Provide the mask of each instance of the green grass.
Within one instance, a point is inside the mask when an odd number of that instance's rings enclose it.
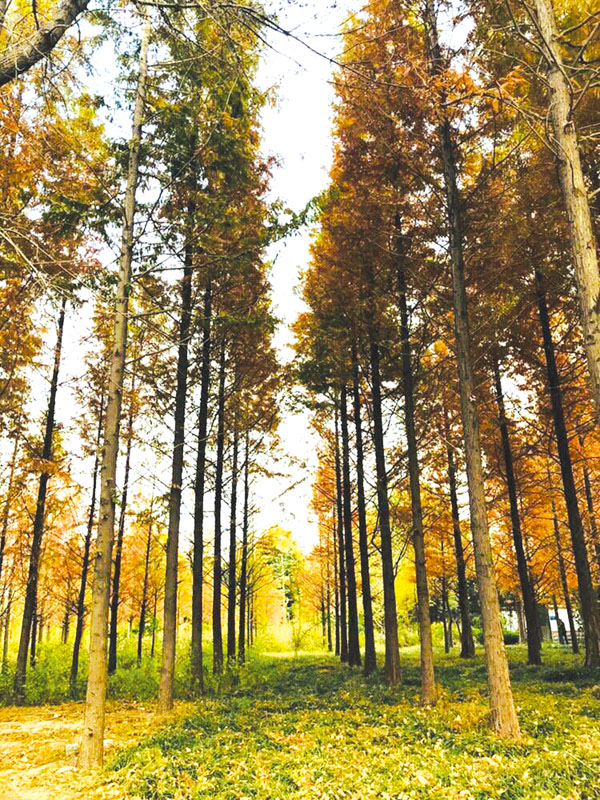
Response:
[[[501,741],[488,732],[485,670],[480,657],[470,663],[451,656],[437,655],[440,701],[434,710],[418,707],[418,654],[415,649],[403,653],[404,683],[398,691],[385,688],[380,672],[366,680],[359,672],[340,667],[329,655],[310,655],[292,659],[256,657],[248,668],[230,677],[227,688],[200,701],[195,712],[179,724],[164,729],[137,746],[120,753],[110,767],[113,778],[125,785],[132,796],[150,800],[216,798],[220,800],[304,798],[377,798],[449,800],[517,799],[590,800],[600,798],[600,674],[583,669],[579,662],[559,648],[546,650],[543,668],[526,667],[524,650],[510,647],[512,676],[524,737],[520,743]]]

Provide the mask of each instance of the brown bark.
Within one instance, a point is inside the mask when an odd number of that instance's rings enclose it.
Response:
[[[563,597],[568,618],[571,641],[571,647],[574,654],[579,653],[579,646],[568,584],[566,570],[560,537],[560,531],[559,524],[554,498],[552,501],[553,527],[555,539]]]
[[[244,665],[246,656],[246,607],[247,603],[248,555],[249,505],[249,432],[246,430],[245,441],[244,482],[244,500],[242,530],[242,542],[240,576],[240,582],[238,650],[238,662]]]
[[[341,467],[340,461],[338,419],[339,413],[336,401],[335,416],[335,464],[336,486],[336,509],[337,533],[339,596],[339,634],[340,642],[339,655],[342,662],[348,662],[347,600],[344,531]]]
[[[236,421],[234,421],[232,470],[231,481],[231,503],[230,508],[231,514],[230,525],[228,579],[227,639],[227,657],[228,663],[234,663],[236,652],[236,630],[235,619],[237,580],[236,557],[237,535],[237,495],[239,438]]]
[[[217,453],[215,483],[214,518],[214,547],[212,623],[213,631],[213,673],[218,674],[222,671],[223,663],[223,656],[221,606],[222,583],[221,542],[222,531],[221,526],[223,475],[224,447],[225,386],[226,369],[225,364],[225,340],[221,344],[219,367],[219,383],[218,396]]]
[[[152,540],[153,514],[154,495],[151,501],[148,525],[146,543],[142,597],[140,608],[140,614],[138,630],[137,653],[137,663],[139,667],[142,661],[143,649],[143,641],[146,625],[147,602],[150,556]]]

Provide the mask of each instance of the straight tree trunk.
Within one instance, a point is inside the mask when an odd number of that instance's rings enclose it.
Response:
[[[471,362],[469,321],[464,269],[463,229],[456,169],[456,157],[452,131],[448,117],[444,113],[438,126],[443,166],[453,287],[454,321],[467,478],[469,490],[470,511],[476,570],[479,588],[491,711],[491,726],[502,737],[520,739],[520,730],[510,682],[509,672],[503,638],[502,623],[488,524],[478,416]],[[437,78],[442,71],[443,65],[437,30],[437,21],[431,0],[425,0],[425,24],[432,75]],[[440,96],[440,108],[445,108],[445,96]]]
[[[365,642],[364,674],[368,675],[372,673],[376,667],[376,658],[369,562],[368,537],[364,483],[364,452],[361,415],[360,382],[359,377],[358,356],[356,342],[353,342],[352,351],[353,395],[353,406],[355,435],[357,486],[357,502],[361,577]],[[327,587],[328,631],[328,644],[331,651],[331,632],[329,616],[329,566],[328,564]]]
[[[598,529],[596,516],[594,508],[593,498],[590,477],[586,459],[584,455],[583,460],[583,475],[587,509],[590,527],[591,539],[594,549],[597,563],[600,565],[600,540],[598,534]],[[582,451],[584,447],[584,441],[582,436],[579,436],[579,441]]]
[[[12,598],[10,593],[8,599],[4,612],[3,648],[2,657],[2,672],[5,673],[8,669],[8,655],[10,640],[10,628],[11,614]]]
[[[18,449],[19,436],[18,431],[15,435],[12,458],[10,464],[9,477],[6,498],[2,518],[2,525],[0,535],[0,578],[1,580],[3,568],[7,534],[13,490],[14,476],[16,465]]]
[[[36,646],[37,640],[38,618],[37,608],[33,613],[31,632],[30,650],[29,659],[30,665],[32,668],[35,667],[36,661]]]
[[[211,333],[212,303],[212,286],[209,280],[204,293],[203,325],[201,383],[201,389],[198,422],[198,443],[194,489],[194,524],[193,547],[191,660],[192,684],[200,692],[204,692],[203,653],[202,643],[203,623],[203,565],[204,543],[203,536],[205,483],[209,393],[210,385]]]
[[[241,665],[245,663],[246,647],[246,639],[245,635],[246,623],[247,579],[248,547],[249,512],[249,431],[246,429],[245,440],[244,483],[244,499],[242,533],[242,542],[240,576],[239,623],[238,652],[238,661]]]
[[[592,391],[596,407],[597,418],[600,418],[600,279],[596,244],[589,202],[583,174],[574,116],[573,93],[562,58],[555,16],[551,0],[534,0],[534,6],[542,42],[542,52],[546,59],[549,94],[549,108],[561,188],[569,222],[568,228],[580,307],[580,315]]]
[[[32,631],[37,602],[37,588],[42,540],[44,531],[47,489],[51,473],[47,470],[52,458],[52,448],[55,420],[56,399],[61,358],[66,304],[66,294],[62,301],[57,328],[57,338],[54,350],[54,359],[48,406],[46,417],[42,456],[44,466],[39,481],[36,507],[31,544],[28,574],[21,631],[14,680],[14,703],[22,703],[24,696],[28,651],[31,642],[33,654],[35,651],[35,636]]]
[[[385,651],[385,680],[388,685],[397,686],[401,681],[395,588],[395,580],[389,506],[387,469],[386,469],[383,430],[379,348],[371,326],[370,337],[371,390],[373,413],[373,440],[376,462],[376,477],[380,532],[384,607]]]
[[[158,592],[158,588],[155,584],[154,592],[153,611],[153,622],[151,642],[151,651],[150,656],[152,660],[154,659],[155,647],[157,624],[157,606]]]
[[[347,413],[347,389],[345,384],[341,388],[340,399],[341,435],[342,443],[342,481],[343,517],[345,562],[348,608],[348,662],[350,666],[361,666],[361,658],[359,641],[357,595],[355,571],[355,561],[353,545],[349,450],[348,418]]]
[[[583,527],[581,519],[575,485],[562,400],[562,396],[552,337],[543,276],[540,270],[535,269],[535,287],[540,323],[542,331],[549,393],[551,398],[552,412],[564,494],[576,570],[581,610],[585,633],[586,649],[586,657],[585,662],[587,666],[600,666],[600,615],[597,599],[593,588]]]
[[[529,571],[529,565],[526,557],[520,521],[515,473],[502,387],[498,354],[494,354],[493,368],[495,389],[505,471],[505,477],[509,498],[512,533],[524,610],[526,620],[527,636],[528,661],[529,665],[538,665],[542,663],[541,652],[541,634],[534,590]]]
[[[93,471],[92,476],[92,490],[87,522],[79,590],[76,608],[76,624],[72,655],[70,677],[70,695],[75,700],[77,693],[77,682],[80,648],[83,634],[85,615],[85,597],[89,567],[89,559],[96,506],[98,472],[99,466],[99,455],[102,433],[104,413],[104,386],[101,393]]]
[[[332,652],[333,648],[331,616],[331,589],[330,585],[331,581],[330,546],[330,538],[328,532],[327,537],[327,558],[326,581],[326,602],[327,624],[327,642],[328,652]]]
[[[169,501],[169,514],[166,557],[162,659],[158,700],[158,708],[161,713],[173,708],[174,674],[177,631],[177,594],[178,550],[184,458],[186,404],[192,300],[194,206],[191,201],[188,208],[188,231],[186,236],[183,277],[181,291],[181,315],[179,328],[177,370],[174,421],[174,435],[171,483]]]
[[[135,197],[139,171],[139,155],[146,94],[148,48],[150,31],[150,16],[147,9],[144,13],[144,26],[139,59],[139,70],[131,135],[119,272],[115,303],[113,341],[104,432],[104,441],[100,474],[101,480],[99,522],[94,555],[94,580],[92,594],[89,661],[85,717],[78,763],[80,770],[102,765],[105,719],[105,707],[107,676],[107,635],[110,588],[110,575],[114,534],[116,475],[124,372],[127,343],[128,310],[133,248],[134,220],[136,204]]]
[[[226,371],[225,364],[225,339],[221,344],[219,367],[217,451],[215,483],[215,498],[214,517],[215,521],[214,540],[213,597],[212,621],[213,633],[213,674],[220,674],[223,666],[223,654],[221,609],[222,571],[221,540],[222,532],[221,528],[224,448],[225,384]]]
[[[340,660],[344,663],[348,661],[348,638],[347,615],[347,599],[344,532],[344,526],[342,486],[339,440],[339,428],[338,423],[339,411],[336,401],[335,416],[335,463],[336,485],[336,508],[337,530],[338,560],[339,588],[339,620],[340,642]]]
[[[147,598],[149,575],[150,554],[151,550],[153,521],[153,498],[152,498],[150,510],[150,516],[148,524],[144,566],[144,573],[142,597],[140,609],[140,617],[138,629],[137,656],[137,663],[139,667],[142,661],[143,647],[143,640],[146,624]]]
[[[552,501],[553,525],[562,590],[563,590],[563,598],[568,618],[571,641],[571,647],[574,654],[579,654],[579,647],[571,602],[566,570],[560,537],[560,531],[558,518],[554,498]]]
[[[428,587],[420,485],[420,477],[415,419],[414,392],[414,384],[408,315],[406,278],[402,262],[403,256],[399,215],[396,215],[395,224],[398,244],[397,263],[397,273],[401,324],[402,362],[402,380],[405,405],[405,428],[407,441],[412,523],[412,535],[415,558],[415,566],[420,644],[421,684],[421,702],[425,705],[433,705],[436,701],[436,695]]]
[[[340,610],[339,595],[338,556],[337,527],[337,513],[335,503],[332,512],[333,527],[332,528],[333,552],[334,576],[334,604],[335,626],[335,643],[334,654],[339,657],[341,648],[340,645]]]
[[[229,665],[235,661],[236,651],[236,624],[235,613],[236,609],[237,579],[236,551],[237,539],[237,494],[238,472],[238,458],[239,442],[237,426],[237,421],[234,421],[232,470],[231,507],[229,549],[228,580],[228,604],[227,627],[227,658]]]
[[[460,524],[454,453],[450,440],[450,431],[447,410],[444,405],[444,420],[448,470],[448,478],[453,528],[454,547],[457,569],[457,581],[459,610],[461,619],[461,627],[460,631],[461,645],[460,658],[473,658],[475,654],[475,647],[473,639],[466,574],[466,569]]]
[[[109,674],[115,673],[117,666],[118,614],[120,602],[119,594],[124,534],[127,508],[128,493],[133,433],[133,400],[129,410],[126,437],[126,452],[123,487],[121,498],[115,553],[110,611],[109,634],[108,669]],[[131,392],[133,397],[134,387],[134,379],[132,378]]]

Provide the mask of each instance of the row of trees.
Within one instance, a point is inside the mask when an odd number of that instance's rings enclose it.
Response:
[[[600,618],[595,587],[598,542],[591,474],[597,449],[597,336],[595,329],[598,271],[590,202],[598,174],[597,97],[594,91],[597,15],[577,3],[564,3],[554,11],[549,3],[464,4],[451,10],[428,1],[418,8],[409,3],[372,1],[347,24],[343,65],[336,83],[334,167],[303,289],[308,309],[297,321],[298,377],[307,389],[324,442],[318,487],[321,528],[331,531],[325,570],[335,569],[338,593],[341,659],[359,665],[357,574],[360,570],[367,672],[374,666],[372,588],[374,529],[382,579],[386,678],[391,685],[400,682],[395,576],[404,533],[412,541],[420,643],[423,704],[435,703],[430,586],[441,570],[446,604],[450,575],[459,601],[462,656],[473,656],[467,576],[475,567],[489,681],[492,727],[503,736],[520,737],[504,647],[498,588],[519,593],[526,621],[529,662],[540,663],[542,650],[536,602],[560,597],[569,611],[573,648],[577,647],[571,597],[573,563],[577,589],[575,601],[583,622],[587,665],[599,665]],[[471,537],[469,544],[460,517],[463,468],[467,481]],[[357,530],[360,567],[355,566],[353,522]],[[453,542],[455,566],[450,570],[449,543]],[[578,144],[577,127],[587,133]]]

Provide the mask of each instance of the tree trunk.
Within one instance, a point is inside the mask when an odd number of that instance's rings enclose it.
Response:
[[[466,466],[469,493],[470,511],[476,569],[481,603],[484,644],[490,693],[491,725],[498,734],[505,737],[520,738],[520,730],[513,698],[503,637],[502,624],[488,525],[478,415],[476,404],[470,352],[470,332],[464,270],[463,231],[456,171],[456,155],[450,122],[444,113],[438,126],[442,155],[448,224],[449,248],[453,285],[454,321]],[[427,0],[425,6],[425,23],[432,74],[437,78],[443,67],[437,32],[437,21],[431,0]],[[444,95],[440,99],[440,108],[444,108],[445,100]]]
[[[600,540],[598,534],[598,530],[597,521],[594,508],[590,477],[586,459],[584,454],[583,459],[583,470],[584,486],[588,515],[590,526],[591,540],[593,545],[597,563],[600,567]],[[579,441],[582,451],[584,447],[584,441],[582,436],[579,436]]]
[[[151,642],[151,650],[150,655],[152,661],[154,659],[155,647],[157,624],[157,606],[158,592],[158,588],[155,584],[154,592],[153,611],[153,622]]]
[[[246,619],[247,585],[248,541],[249,517],[249,433],[246,429],[245,440],[244,485],[244,500],[242,534],[242,544],[240,573],[239,624],[238,651],[238,661],[241,665],[245,663],[246,649]]]
[[[158,708],[161,713],[173,708],[174,674],[177,631],[177,594],[178,550],[184,458],[186,401],[187,397],[188,353],[190,334],[192,299],[194,205],[191,201],[188,207],[188,230],[186,236],[183,279],[181,289],[181,315],[179,329],[176,392],[174,418],[174,436],[171,483],[169,501],[169,514],[166,556],[162,659],[158,700]]]
[[[142,599],[140,609],[140,615],[138,631],[137,654],[137,665],[141,666],[142,657],[143,639],[145,631],[146,622],[147,600],[147,596],[149,576],[150,555],[152,539],[153,515],[153,505],[154,497],[152,497],[150,509],[150,516],[148,524],[145,557]]]
[[[529,566],[525,552],[519,514],[516,481],[502,387],[498,354],[495,352],[493,364],[494,380],[505,470],[505,477],[509,498],[512,533],[526,622],[527,632],[528,664],[533,665],[538,665],[542,663],[541,654],[541,634],[534,591],[529,571]]]
[[[218,674],[222,671],[223,661],[222,627],[221,618],[221,594],[222,574],[221,551],[221,528],[224,446],[225,387],[226,370],[225,365],[225,340],[223,339],[220,350],[219,373],[217,443],[217,453],[215,483],[214,519],[215,524],[214,537],[213,597],[212,621],[213,625],[213,673]]]
[[[203,535],[205,482],[209,392],[210,386],[211,332],[212,304],[212,286],[209,280],[204,293],[201,388],[198,422],[198,442],[194,490],[194,521],[193,554],[191,657],[192,687],[204,692],[203,653],[202,643],[203,621],[203,560],[204,546]]]
[[[10,594],[4,612],[3,648],[2,657],[2,672],[6,673],[8,669],[8,655],[10,640],[10,628],[11,614],[12,598]]]
[[[414,386],[408,315],[406,279],[401,259],[403,258],[399,215],[396,215],[395,223],[397,240],[397,274],[401,323],[402,365],[402,380],[405,405],[405,428],[407,441],[412,523],[412,536],[414,549],[420,646],[421,678],[421,702],[425,705],[433,705],[436,701],[436,695],[431,627],[429,605],[429,594],[426,567],[426,560],[420,487],[420,478],[418,458],[418,448],[415,423]]]
[[[114,319],[114,338],[111,358],[101,471],[100,510],[97,540],[95,545],[89,659],[85,717],[78,764],[81,769],[102,765],[107,674],[107,629],[110,588],[110,575],[114,534],[116,474],[124,372],[127,342],[128,304],[131,277],[136,189],[138,182],[140,145],[146,93],[148,47],[150,31],[150,15],[144,11],[144,28],[139,59],[139,71],[131,136],[118,283],[116,293]]]
[[[336,401],[335,416],[335,463],[336,485],[336,507],[338,562],[339,588],[339,610],[340,658],[342,662],[348,662],[347,598],[344,535],[344,526],[341,469],[340,461],[338,420],[339,412]]]
[[[3,511],[2,522],[2,526],[0,534],[0,580],[2,575],[6,542],[12,497],[13,490],[14,474],[16,465],[18,449],[19,433],[15,432],[13,452],[10,464],[9,478],[8,483],[6,498]]]
[[[109,674],[115,673],[117,665],[118,612],[120,601],[119,596],[123,543],[127,505],[133,431],[133,399],[129,409],[126,439],[126,452],[123,487],[122,492],[115,552],[114,567],[110,611],[109,634],[108,669]],[[132,378],[131,393],[133,398],[134,387],[134,378]]]
[[[361,658],[359,641],[357,595],[355,571],[355,561],[353,545],[351,496],[349,454],[349,443],[347,409],[347,389],[345,383],[341,390],[340,396],[342,455],[342,484],[344,543],[348,609],[348,662],[350,666],[360,666]]]
[[[454,548],[457,568],[458,599],[461,622],[460,636],[461,640],[460,658],[473,658],[475,654],[475,647],[473,639],[466,574],[466,569],[460,524],[456,477],[456,469],[454,461],[454,453],[450,440],[450,431],[446,405],[444,407],[444,420],[448,470],[448,478],[453,527]]]
[[[562,396],[551,331],[543,276],[540,270],[535,269],[535,285],[539,317],[542,330],[548,385],[551,399],[553,420],[570,532],[577,576],[581,610],[585,633],[587,666],[600,666],[600,614],[592,583],[583,527],[578,504],[562,401]]]
[[[370,577],[367,522],[364,483],[364,453],[361,414],[360,386],[357,347],[353,341],[352,352],[353,394],[353,407],[355,430],[357,487],[357,499],[360,563],[362,591],[365,642],[364,675],[372,673],[376,667],[376,658]],[[328,631],[328,644],[331,651],[331,632],[329,618],[329,566],[328,564],[327,587]]]
[[[574,619],[567,578],[566,567],[564,560],[561,543],[559,523],[554,498],[552,501],[553,525],[562,590],[563,590],[563,597],[568,618],[571,641],[571,647],[574,654],[579,654],[579,647]]]
[[[592,391],[595,402],[597,418],[600,418],[600,279],[595,238],[587,193],[582,168],[574,116],[572,89],[562,59],[556,22],[551,0],[534,0],[539,32],[542,39],[542,49],[547,65],[550,114],[561,188],[569,222],[568,226],[580,307],[580,315]]]
[[[376,461],[376,477],[381,547],[382,573],[384,602],[385,652],[385,680],[388,685],[397,686],[401,681],[395,588],[395,580],[389,506],[387,473],[385,459],[383,431],[380,370],[379,359],[379,348],[371,326],[370,333],[371,392],[373,412],[373,439]]]
[[[338,553],[337,530],[337,511],[335,503],[332,512],[332,528],[333,552],[334,576],[334,603],[335,625],[335,642],[334,655],[340,656],[341,645],[340,638],[340,611],[339,594]]]
[[[237,421],[234,420],[232,469],[231,488],[229,555],[228,574],[228,604],[227,627],[227,657],[228,663],[234,663],[236,652],[236,629],[235,620],[237,579],[236,551],[237,527],[237,505],[238,453],[239,445],[237,425]]]
[[[97,485],[99,462],[99,453],[101,441],[104,412],[104,387],[102,387],[96,439],[96,444],[92,477],[92,491],[85,538],[79,591],[76,608],[76,624],[72,655],[70,678],[70,695],[75,700],[77,693],[77,682],[80,648],[83,634],[85,615],[85,597],[89,567],[89,558],[96,506]]]
[[[23,701],[24,697],[27,660],[31,636],[32,653],[35,647],[33,642],[35,638],[32,629],[37,602],[37,588],[42,540],[44,531],[47,488],[50,475],[48,467],[52,459],[52,448],[55,419],[56,400],[63,339],[63,335],[66,305],[66,296],[63,296],[57,327],[57,338],[54,350],[54,359],[44,437],[42,455],[44,466],[39,481],[36,509],[34,520],[22,623],[14,681],[14,700],[17,704]]]

